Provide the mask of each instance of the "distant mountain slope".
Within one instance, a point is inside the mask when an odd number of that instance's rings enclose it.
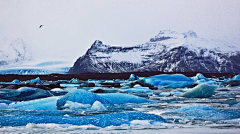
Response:
[[[196,33],[192,31],[185,33],[178,33],[174,31],[167,30],[161,31],[158,35],[150,39],[150,41],[140,45],[129,47],[110,46],[102,44],[102,41],[96,40],[88,51],[82,57],[78,58],[73,67],[68,72],[73,74],[82,73],[109,73],[132,72],[139,71],[137,72],[149,71],[172,72],[191,72],[214,73],[240,73],[240,47],[236,45],[234,46],[218,40],[209,40],[203,39],[198,37]]]

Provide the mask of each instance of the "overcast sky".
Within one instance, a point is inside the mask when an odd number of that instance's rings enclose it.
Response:
[[[94,41],[98,39],[109,45],[131,46],[145,43],[152,37],[158,34],[160,30],[170,29],[179,32],[184,32],[189,30],[193,30],[201,37],[206,37],[218,39],[237,40],[240,34],[240,0],[0,0],[0,46],[7,40],[22,38],[27,45],[38,51],[39,56],[43,58],[50,58],[64,56],[73,61],[84,54]],[[44,25],[40,30],[39,25]]]

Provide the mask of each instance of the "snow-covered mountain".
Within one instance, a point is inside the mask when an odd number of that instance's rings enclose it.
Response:
[[[8,65],[13,65],[21,62],[26,61],[31,59],[31,54],[27,51],[26,46],[22,39],[14,39],[16,40],[12,40],[11,43],[7,44],[1,44],[0,51],[0,67],[4,67]]]
[[[103,44],[101,41],[97,40],[93,43],[90,49],[81,57],[76,61],[74,65],[69,72],[74,74],[79,73],[109,73],[132,72],[138,71],[142,72],[147,71],[172,72],[191,72],[214,73],[240,73],[240,46],[235,44],[229,44],[219,40],[208,39],[199,38],[195,32],[191,31],[184,33],[178,33],[174,31],[167,30],[163,31],[160,31],[158,35],[150,39],[150,41],[143,44],[131,47],[127,47],[111,46]]]

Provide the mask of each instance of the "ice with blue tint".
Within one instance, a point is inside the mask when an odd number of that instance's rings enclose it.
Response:
[[[31,82],[35,82],[40,83],[41,81],[39,77],[38,77],[35,79],[31,80]]]
[[[14,101],[24,101],[36,99],[49,97],[52,96],[53,96],[50,92],[42,89],[26,87],[22,87],[16,90],[12,90],[8,92],[0,93],[0,99],[4,99]]]
[[[92,107],[91,106],[90,104],[82,104],[77,102],[67,101],[63,107],[61,108],[64,109],[72,110],[79,111],[83,111],[88,109]]]
[[[57,110],[56,103],[59,97],[47,97],[49,98],[38,99],[27,101],[19,102],[15,104],[11,104],[10,103],[9,108],[17,109],[32,110]]]
[[[100,94],[98,95],[112,103],[112,104],[116,104],[131,103],[152,103],[155,101],[151,101],[147,99],[133,95],[120,93],[110,93],[106,94]]]
[[[161,74],[163,75],[159,75],[148,77],[144,79],[143,80],[144,83],[150,84],[154,86],[157,86],[167,88],[179,88],[188,87],[192,87],[194,81],[193,80],[189,78],[184,75],[180,74],[174,74],[170,75],[166,74]]]
[[[176,91],[172,91],[170,92],[162,92],[157,96],[161,97],[174,96],[179,96],[183,94],[182,92]]]
[[[92,106],[91,109],[91,110],[96,111],[107,111],[107,109],[101,102],[97,101],[95,101]]]
[[[203,75],[204,74],[198,73],[196,76],[192,77],[191,77],[194,81],[201,80],[208,81],[210,80]]]
[[[151,93],[154,91],[152,90],[151,90],[147,87],[136,87],[132,88],[121,90],[121,92],[126,93]]]
[[[236,75],[232,78],[235,80],[240,80],[240,74]]]
[[[170,113],[180,113],[179,116],[182,117],[192,119],[208,120],[213,121],[226,120],[231,119],[240,118],[240,110],[238,110],[220,109],[207,106],[199,105],[189,105],[191,106],[186,106],[178,109],[170,110]]]
[[[66,102],[69,101],[75,102],[83,104],[88,104],[92,105],[95,101],[99,101],[100,102],[104,105],[113,105],[110,102],[100,96],[96,94],[85,90],[79,89],[74,89],[76,90],[71,90],[65,95],[58,99],[57,103],[57,107],[58,109],[62,109]]]
[[[104,128],[108,126],[120,126],[124,124],[125,124],[129,125],[131,121],[138,120],[147,120],[151,122],[152,123],[157,123],[155,122],[162,123],[166,123],[166,120],[161,117],[161,116],[139,112],[124,112],[120,113],[117,113],[103,114],[88,116],[77,116],[73,117],[69,116],[59,116],[51,115],[53,116],[41,115],[24,115],[20,114],[18,115],[0,116],[1,127],[2,126],[25,126],[29,123],[33,123],[37,124],[44,123],[67,124],[76,125],[92,125]]]
[[[73,79],[70,80],[69,83],[76,84],[80,83],[84,83],[85,82],[78,79],[73,78]]]
[[[212,80],[208,78],[206,78],[203,74],[199,73],[195,76],[190,78],[194,80],[196,84],[200,84],[205,83],[211,85],[215,85],[220,84],[214,80]]]
[[[0,103],[10,104],[15,102],[14,101],[4,100],[0,100]]]
[[[139,77],[134,75],[135,74],[131,74],[129,78],[129,81],[139,80]]]
[[[214,86],[205,84],[201,84],[197,86],[192,89],[188,90],[188,91],[181,95],[180,95],[181,97],[192,98],[204,98],[211,97],[216,89],[217,87],[218,86]]]
[[[0,109],[9,109],[8,105],[5,103],[0,103]]]
[[[20,81],[16,79],[11,82],[12,83],[20,83]]]

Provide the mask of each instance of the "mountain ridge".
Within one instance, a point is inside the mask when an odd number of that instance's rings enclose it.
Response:
[[[184,33],[178,33],[174,31],[167,30],[163,31],[160,31],[158,35],[150,39],[150,41],[143,44],[138,45],[130,47],[111,46],[103,44],[101,40],[96,40],[83,56],[79,57],[72,68],[67,72],[71,74],[82,73],[110,73],[133,72],[155,71],[164,72],[189,72],[216,73],[240,73],[240,61],[238,60],[240,57],[240,47],[226,44],[228,43],[217,40],[208,40],[201,38],[199,38],[195,32],[191,31]]]

